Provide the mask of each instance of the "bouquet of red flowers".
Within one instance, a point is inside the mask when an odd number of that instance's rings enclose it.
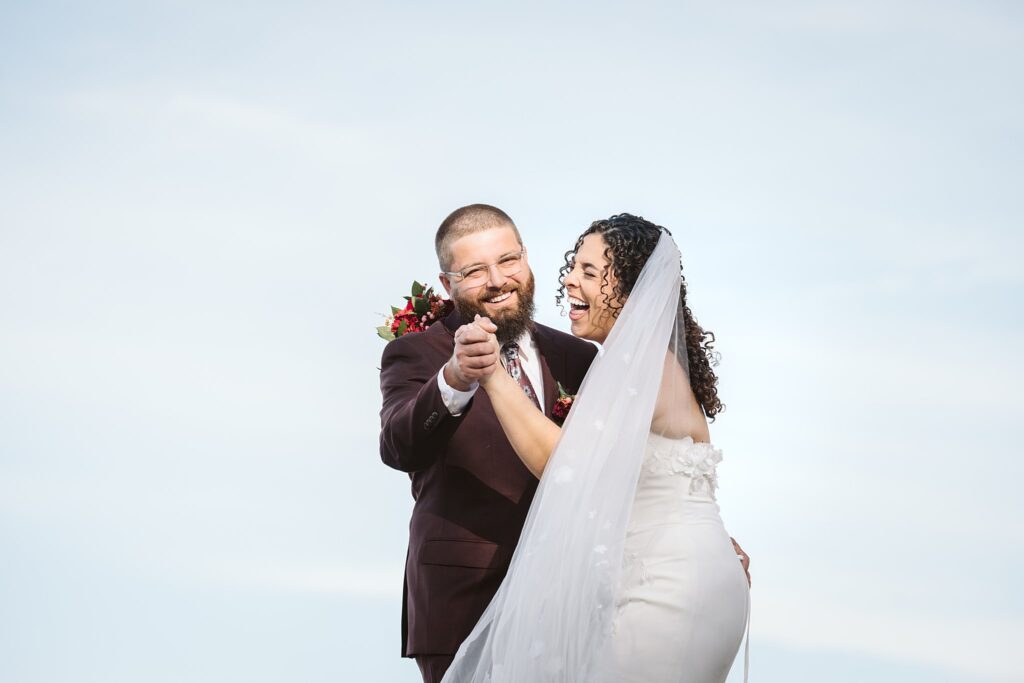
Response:
[[[424,331],[431,325],[449,314],[454,307],[452,301],[434,293],[433,288],[418,282],[414,281],[411,290],[411,295],[403,297],[407,302],[404,308],[391,307],[392,314],[387,317],[385,325],[377,327],[377,333],[383,339],[390,341],[407,333]]]

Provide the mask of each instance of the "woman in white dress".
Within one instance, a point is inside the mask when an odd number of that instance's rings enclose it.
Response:
[[[735,659],[749,615],[748,582],[714,500],[720,451],[711,445],[707,420],[721,411],[712,364],[711,336],[698,326],[686,303],[679,253],[667,230],[638,217],[623,214],[593,223],[567,255],[561,278],[573,334],[603,345],[562,428],[545,418],[508,372],[496,372],[481,381],[508,438],[524,463],[541,481],[506,579],[444,678],[445,683],[511,683],[607,681],[723,683]],[[475,322],[491,333],[495,327],[483,317]]]

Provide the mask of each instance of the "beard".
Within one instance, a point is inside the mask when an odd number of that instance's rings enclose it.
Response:
[[[484,287],[464,295],[451,295],[456,308],[465,323],[471,322],[476,314],[489,318],[497,327],[496,337],[500,344],[517,340],[531,327],[534,310],[534,278],[531,272],[527,281],[521,284],[511,280],[501,289]],[[484,307],[484,301],[514,290],[518,295],[518,306],[493,314],[488,313]]]

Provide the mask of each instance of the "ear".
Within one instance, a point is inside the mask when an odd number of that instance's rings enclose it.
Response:
[[[439,273],[439,279],[447,294],[451,297],[452,289],[452,284],[450,280],[445,273]]]

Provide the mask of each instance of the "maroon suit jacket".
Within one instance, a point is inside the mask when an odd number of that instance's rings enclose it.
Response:
[[[406,335],[388,343],[383,353],[380,376],[382,395],[380,450],[383,463],[409,474],[415,503],[410,525],[402,615],[403,656],[454,654],[483,613],[506,573],[537,484],[507,440],[485,392],[479,389],[459,418],[450,415],[441,398],[436,375],[454,352],[454,331],[463,323],[455,313],[421,333]],[[536,323],[532,333],[541,355],[544,390],[543,406],[548,416],[558,396],[556,381],[572,394],[577,391],[597,351],[590,343]]]

